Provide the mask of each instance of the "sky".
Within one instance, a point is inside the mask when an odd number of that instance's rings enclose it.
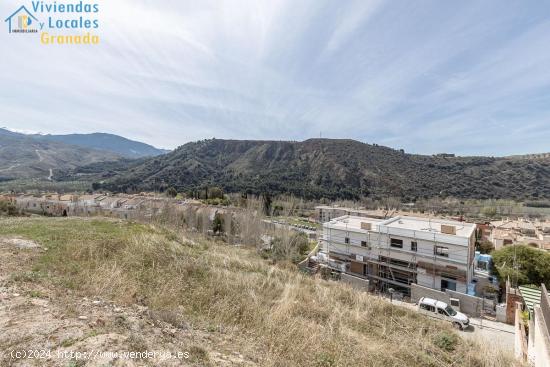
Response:
[[[461,155],[505,155],[550,152],[550,2],[530,0],[491,1],[275,0],[176,0],[99,0],[99,28],[91,32],[100,36],[100,45],[41,45],[38,35],[9,34],[6,22],[0,32],[0,126],[25,132],[60,133],[109,132],[169,149],[191,141],[213,138],[279,140],[304,140],[310,138],[349,138],[421,154],[454,153]],[[31,8],[31,0],[1,0],[0,11],[3,20],[23,4]]]

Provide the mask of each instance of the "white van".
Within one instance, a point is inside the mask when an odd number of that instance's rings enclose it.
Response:
[[[423,297],[418,301],[418,311],[423,314],[427,315],[427,316],[444,320],[451,322],[455,328],[463,330],[469,327],[470,321],[468,317],[464,314],[455,310],[449,305],[446,303],[429,298]]]

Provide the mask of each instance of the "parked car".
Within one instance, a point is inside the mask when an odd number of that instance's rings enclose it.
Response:
[[[422,297],[418,302],[418,311],[423,314],[427,315],[427,316],[451,322],[455,328],[463,330],[469,327],[470,321],[468,317],[464,314],[453,309],[451,306],[444,302],[438,301],[437,300],[425,297]]]

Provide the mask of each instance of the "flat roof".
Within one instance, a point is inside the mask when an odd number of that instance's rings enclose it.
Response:
[[[384,221],[381,225],[391,228],[396,228],[421,232],[444,234],[441,230],[442,225],[454,226],[456,230],[456,236],[463,237],[470,237],[476,226],[476,224],[435,218],[424,218],[404,216],[400,216]]]
[[[367,231],[361,228],[361,223],[370,223],[372,226],[371,231],[378,231],[378,225],[384,220],[367,217],[363,217],[351,216],[346,215],[346,216],[339,217],[331,220],[331,221],[324,223],[324,226],[331,228],[345,229],[362,230]]]
[[[474,223],[470,223],[434,218],[424,218],[404,216],[400,216],[387,219],[380,219],[365,217],[351,216],[348,215],[339,217],[325,223],[324,226],[328,228],[334,228],[347,230],[350,229],[356,231],[365,231],[361,227],[361,223],[371,223],[372,226],[371,231],[377,231],[382,227],[432,234],[441,234],[449,236],[453,236],[467,238],[471,236],[476,227]],[[441,232],[442,225],[454,226],[456,230],[456,235],[446,234]]]

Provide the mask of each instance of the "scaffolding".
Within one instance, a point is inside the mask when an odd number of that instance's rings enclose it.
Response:
[[[391,233],[388,226],[384,231],[376,230],[367,230],[359,237],[363,255],[354,250],[360,244],[354,244],[350,235],[350,229],[346,220],[344,229],[333,229],[329,227],[321,238],[325,243],[325,248],[329,259],[333,259],[345,264],[345,271],[369,280],[372,288],[384,292],[391,288],[410,296],[411,283],[418,283],[419,264],[423,270],[422,274],[431,276],[431,288],[436,289],[442,288],[436,283],[439,275],[452,281],[462,277],[461,271],[449,265],[454,260],[446,259],[440,266],[437,250],[442,244],[438,240],[435,232],[433,236],[433,251],[427,252],[419,247],[421,238],[417,238],[417,232],[413,229],[411,237]],[[392,247],[392,237],[403,237],[410,238],[415,245],[410,251]],[[402,256],[396,256],[396,253],[405,254],[409,257],[405,261]],[[352,233],[357,234],[362,232],[353,229]],[[419,261],[419,256],[427,261]],[[336,268],[337,271],[342,271],[342,268]],[[467,284],[466,276],[464,280]]]

